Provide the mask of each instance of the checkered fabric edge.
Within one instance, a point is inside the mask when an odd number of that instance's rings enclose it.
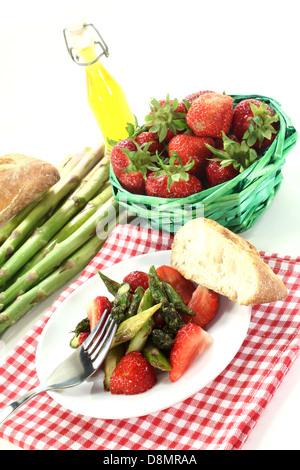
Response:
[[[248,436],[299,354],[300,346],[299,330],[300,320],[300,259],[261,252],[262,258],[286,284],[289,294],[285,301],[253,307],[248,333],[238,353],[222,373],[206,387],[188,399],[168,409],[147,416],[122,420],[109,420],[97,419],[75,414],[57,404],[46,394],[37,396],[15,413],[0,429],[0,436],[23,449],[34,450],[196,450],[222,450],[241,449]],[[169,234],[130,225],[118,225],[100,251],[78,278],[62,292],[52,306],[17,345],[0,368],[0,399],[3,406],[38,383],[35,367],[35,356],[38,339],[49,318],[71,293],[100,269],[107,268],[121,261],[153,251],[171,249],[172,238]]]

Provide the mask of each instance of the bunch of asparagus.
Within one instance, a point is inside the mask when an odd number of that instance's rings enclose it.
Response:
[[[68,156],[58,168],[61,176],[60,180],[41,197],[10,220],[0,231],[0,334],[40,302],[68,282],[82,270],[97,253],[108,235],[119,220],[118,206],[113,196],[109,178],[110,157],[105,152],[104,143],[93,149],[87,149],[74,156]]]

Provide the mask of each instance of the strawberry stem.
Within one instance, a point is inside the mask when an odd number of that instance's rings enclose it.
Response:
[[[185,130],[187,125],[186,124],[186,113],[176,112],[178,105],[178,99],[170,100],[169,96],[168,94],[165,101],[161,104],[157,99],[153,98],[150,101],[150,112],[145,118],[146,123],[149,129],[153,133],[157,133],[159,141],[162,142],[166,137],[169,128],[175,135],[178,130]]]
[[[272,134],[276,134],[278,131],[274,128],[272,124],[278,121],[279,117],[278,113],[272,116],[270,112],[266,107],[266,103],[262,101],[259,107],[254,104],[255,103],[250,102],[250,106],[253,116],[248,118],[249,124],[248,128],[244,134],[243,140],[246,140],[248,146],[251,147],[255,144],[258,139],[260,147],[264,139],[270,140],[272,138]]]
[[[170,187],[173,182],[177,182],[181,180],[187,181],[191,178],[188,172],[196,162],[191,157],[185,165],[183,165],[181,158],[177,152],[172,152],[172,156],[168,159],[168,164],[165,164],[161,158],[157,154],[157,159],[161,169],[157,171],[154,177],[156,178],[163,175],[168,175],[167,186],[169,193],[170,191]],[[178,161],[178,164],[175,164],[175,161]]]
[[[254,149],[249,147],[246,141],[244,140],[240,143],[230,139],[223,131],[222,135],[223,143],[223,149],[217,149],[209,144],[205,144],[208,149],[215,155],[218,157],[214,158],[211,158],[211,160],[219,161],[222,167],[228,166],[232,164],[234,168],[240,172],[244,171],[247,168],[260,158],[260,157]]]

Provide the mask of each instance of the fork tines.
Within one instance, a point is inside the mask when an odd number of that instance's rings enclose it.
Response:
[[[117,329],[117,325],[110,314],[108,315],[103,314],[100,318],[98,322],[93,330],[86,340],[84,341],[83,346],[84,350],[89,354],[90,358],[93,362],[97,359],[100,353],[101,352],[104,359],[111,345],[113,339],[115,335]]]

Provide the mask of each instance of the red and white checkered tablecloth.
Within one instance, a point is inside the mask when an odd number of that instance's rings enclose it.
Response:
[[[0,437],[24,449],[33,450],[180,450],[226,450],[241,449],[248,436],[299,354],[300,344],[299,332],[300,318],[300,258],[261,253],[263,258],[287,285],[289,295],[285,301],[262,305],[253,307],[248,334],[236,356],[221,374],[208,386],[184,401],[163,411],[146,416],[124,420],[107,420],[91,418],[73,413],[54,402],[47,394],[37,396],[18,410],[0,429]],[[101,250],[76,281],[71,284],[58,298],[53,305],[18,344],[0,368],[0,404],[5,405],[30,388],[37,385],[38,380],[35,368],[35,354],[39,337],[49,317],[73,290],[96,273],[97,269],[107,268],[120,261],[152,251],[169,249],[172,241],[171,235],[129,225],[116,227]]]

